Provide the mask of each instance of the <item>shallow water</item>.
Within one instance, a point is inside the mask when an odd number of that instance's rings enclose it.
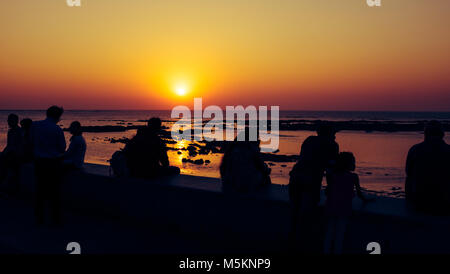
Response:
[[[340,150],[353,152],[357,160],[357,173],[359,174],[362,187],[379,192],[379,194],[391,196],[401,196],[404,183],[404,164],[408,150],[413,145],[422,141],[423,137],[422,132],[400,132],[392,133],[374,132],[368,133],[360,131],[343,131],[336,134],[336,140],[340,146]],[[170,113],[166,111],[67,111],[64,115],[64,120],[60,122],[63,127],[68,127],[71,121],[78,120],[84,125],[143,125],[142,120],[152,116],[158,116],[165,120],[170,120]],[[118,139],[125,137],[131,138],[135,133],[135,129],[123,132],[93,133],[83,133],[87,143],[86,161],[91,163],[106,164],[114,152],[125,145],[121,143],[111,143],[110,138]],[[191,163],[183,163],[181,159],[189,157],[184,149],[179,151],[169,150],[169,157],[171,164],[180,167],[182,173],[211,177],[219,177],[218,169],[222,155],[218,154],[200,155],[190,158],[194,160],[199,159],[210,160],[209,164],[198,165]],[[280,116],[283,119],[301,118],[338,120],[351,118],[358,119],[374,119],[378,116],[385,120],[390,118],[407,120],[408,115],[404,114],[347,112],[334,114],[329,112],[282,112]],[[279,154],[292,155],[297,155],[304,139],[316,133],[309,131],[280,131],[280,137]],[[272,169],[271,176],[273,184],[287,184],[289,172],[294,164],[293,162],[267,162]],[[3,148],[6,142],[6,117],[10,111],[0,111],[0,148]],[[43,119],[44,111],[16,111],[21,118],[29,117],[34,120]],[[430,113],[421,115],[417,114],[411,115],[411,119],[420,119],[441,117],[448,120],[448,114],[442,115]],[[179,149],[188,147],[189,141],[180,141],[176,144],[171,146]],[[65,131],[67,143],[71,135]],[[450,143],[450,137],[446,136],[446,141]]]

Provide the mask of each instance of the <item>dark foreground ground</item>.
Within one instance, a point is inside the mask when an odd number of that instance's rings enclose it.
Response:
[[[182,175],[154,181],[120,180],[108,176],[107,167],[92,165],[87,168],[87,173],[71,175],[63,184],[63,226],[35,226],[33,212],[33,182],[31,170],[25,170],[22,183],[23,193],[14,198],[2,196],[0,200],[0,253],[67,254],[66,246],[70,242],[79,242],[83,254],[222,254],[274,254],[321,253],[324,230],[326,219],[319,215],[315,226],[306,234],[307,242],[298,241],[289,236],[290,214],[286,187],[272,186],[267,192],[249,196],[231,197],[222,194],[218,179]],[[450,221],[448,217],[419,216],[407,210],[402,199],[380,198],[373,204],[363,205],[354,200],[354,214],[347,230],[344,253],[368,254],[367,243],[379,242],[382,253],[450,253]]]

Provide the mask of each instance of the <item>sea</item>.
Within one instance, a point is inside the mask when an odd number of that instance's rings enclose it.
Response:
[[[392,132],[340,131],[335,135],[341,151],[349,151],[355,155],[357,162],[356,172],[360,178],[361,186],[367,191],[381,196],[400,197],[404,196],[405,164],[407,154],[410,147],[415,144],[423,141],[423,132]],[[450,112],[373,112],[351,111],[286,111],[280,110],[280,120],[295,120],[354,121],[359,120],[384,122],[389,121],[406,122],[430,120],[450,121]],[[79,121],[84,126],[131,126],[144,125],[146,120],[152,117],[160,117],[163,121],[163,125],[170,127],[179,119],[171,119],[171,110],[97,110],[66,110],[60,123],[60,127],[67,128],[73,120]],[[184,174],[219,178],[219,170],[222,154],[214,153],[190,157],[187,151],[181,149],[189,147],[190,141],[182,140],[170,145],[177,150],[168,150],[170,164],[179,167]],[[135,128],[126,131],[110,132],[84,132],[87,145],[86,162],[105,165],[109,165],[109,160],[114,152],[124,147],[124,143],[111,141],[119,139],[133,137],[136,133]],[[275,154],[284,155],[298,155],[303,141],[310,135],[315,135],[314,131],[296,130],[280,130],[279,139],[279,150]],[[21,119],[29,118],[35,121],[45,119],[45,110],[0,110],[0,150],[6,145],[7,125],[7,117],[9,113],[16,113]],[[266,162],[272,170],[271,175],[272,183],[284,185],[288,184],[289,173],[295,162]],[[183,161],[183,158],[210,160],[202,164]],[[445,136],[446,143],[450,143],[450,136]],[[68,143],[71,135],[65,132]]]

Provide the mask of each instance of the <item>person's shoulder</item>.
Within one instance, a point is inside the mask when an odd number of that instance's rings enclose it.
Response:
[[[23,129],[19,127],[18,127],[14,129],[14,134],[19,135],[19,136],[23,135]]]
[[[40,120],[36,121],[33,121],[31,126],[32,128],[36,128],[42,125],[44,121],[45,120]]]
[[[421,143],[416,144],[412,146],[411,147],[409,150],[410,153],[414,153],[416,151],[421,149],[425,146],[425,142],[421,142]]]
[[[349,172],[348,174],[350,175],[348,176],[355,180],[359,180],[359,175],[357,173],[353,172]]]
[[[72,141],[79,143],[85,143],[85,140],[83,136],[81,135],[77,135],[79,136],[74,136],[72,137]]]
[[[304,140],[303,144],[307,144],[306,145],[315,143],[319,141],[319,137],[317,136],[311,135],[313,136],[309,136]]]
[[[86,146],[86,143],[85,139],[81,134],[79,137],[79,142],[84,146]]]

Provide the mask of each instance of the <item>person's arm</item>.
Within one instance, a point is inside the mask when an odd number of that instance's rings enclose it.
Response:
[[[169,166],[169,161],[167,153],[167,149],[165,143],[161,140],[159,140],[160,144],[160,161],[161,165],[165,167]]]
[[[251,154],[255,165],[257,169],[258,170],[259,170],[265,175],[270,175],[271,170],[265,163],[262,158],[262,156],[261,152],[253,147],[250,147],[251,151],[252,154]]]
[[[8,154],[9,150],[10,152],[11,146],[11,141],[12,139],[10,131],[8,131],[7,134],[7,142],[5,147],[3,151],[3,152],[4,155]]]
[[[375,200],[373,199],[369,199],[364,196],[362,192],[359,180],[359,176],[356,174],[354,174],[354,183],[356,191],[358,198],[360,198],[363,202],[367,202]]]
[[[75,148],[75,143],[72,139],[67,150],[64,154],[64,158],[68,159],[69,158],[73,155]]]
[[[23,143],[23,137],[21,133],[18,129],[13,129],[8,131],[7,138],[7,145],[4,151],[6,153],[10,153],[21,154],[21,151]]]
[[[407,176],[411,176],[411,171],[414,170],[415,158],[415,147],[413,146],[408,152],[408,153],[405,166],[405,172]]]
[[[64,155],[66,148],[66,143],[63,130],[58,126],[57,133],[57,148],[58,152],[62,155]]]

